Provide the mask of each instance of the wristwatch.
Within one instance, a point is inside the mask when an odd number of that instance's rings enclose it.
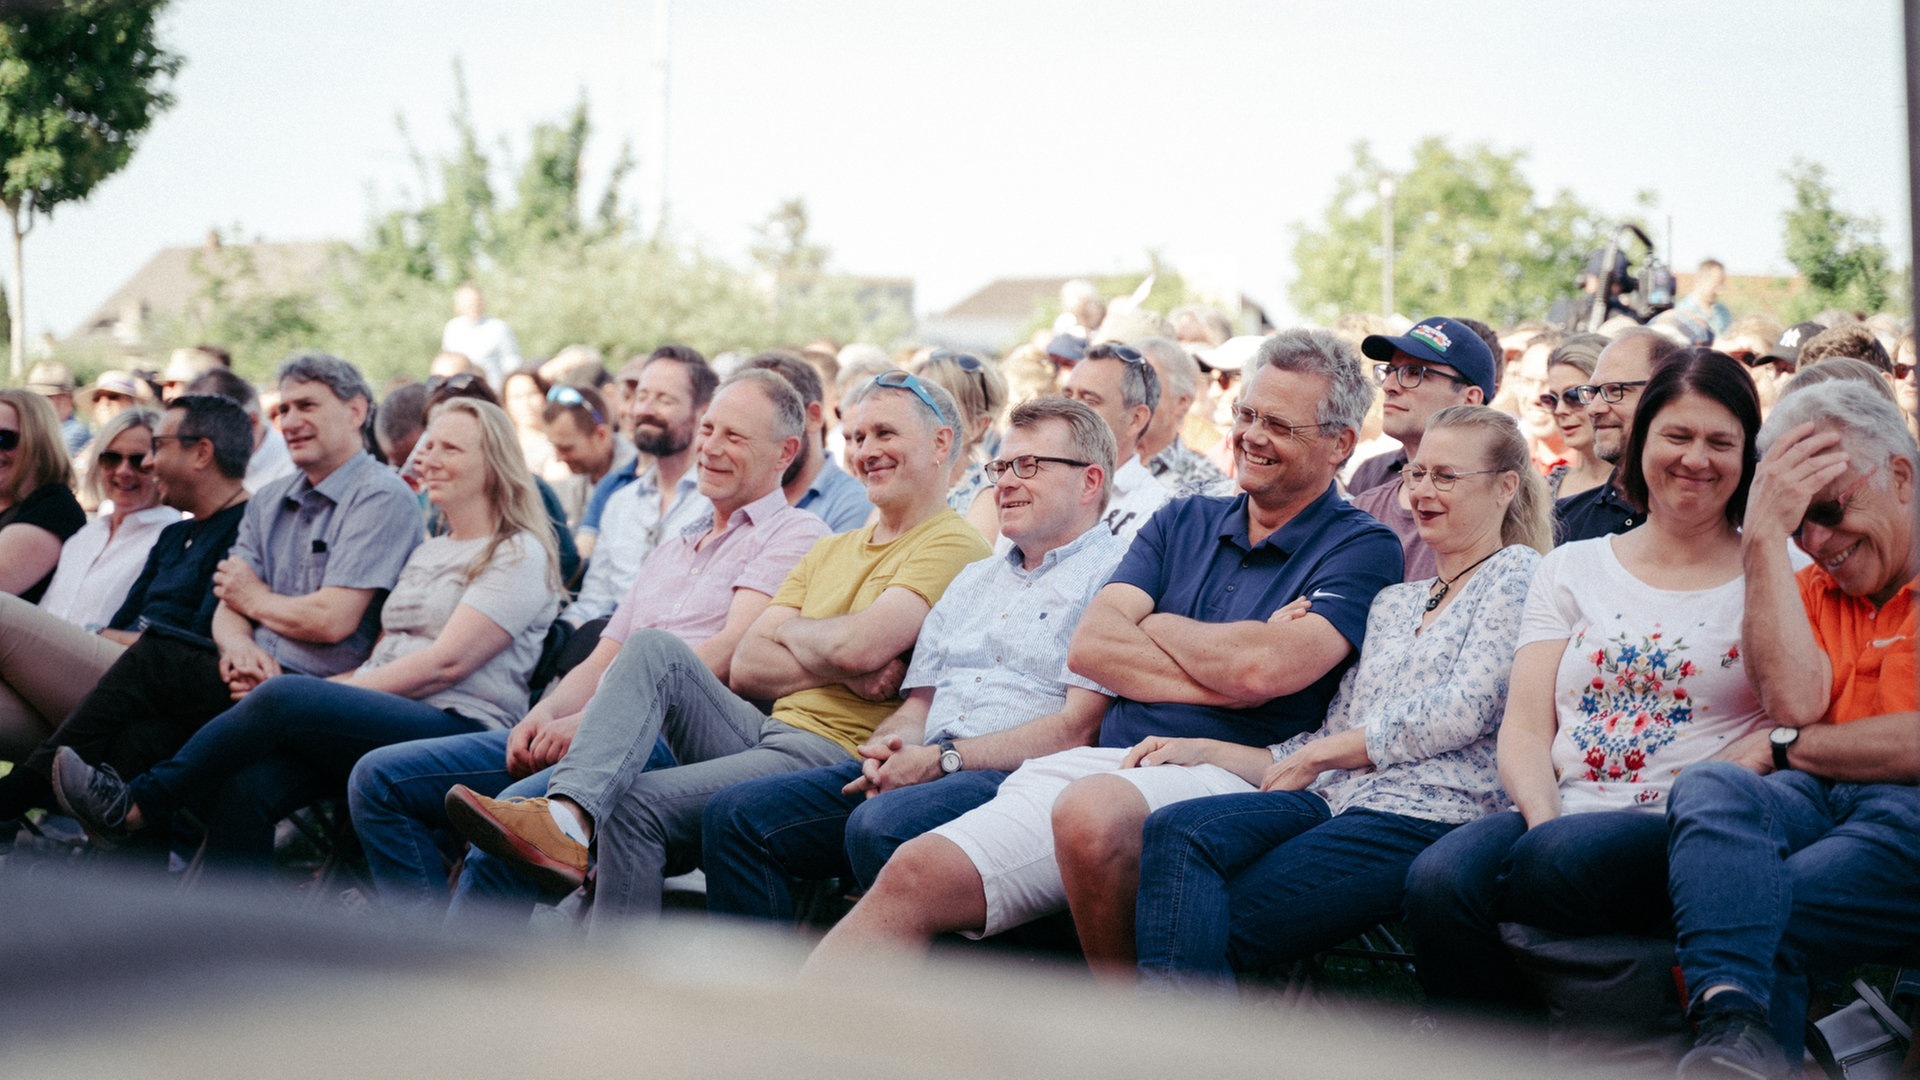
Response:
[[[963,767],[962,758],[952,739],[943,735],[936,742],[940,750],[939,763],[940,769],[943,775],[950,774],[960,771]]]
[[[1796,743],[1801,731],[1794,727],[1779,726],[1772,729],[1769,736],[1774,768],[1778,771],[1785,771],[1791,768],[1788,762],[1788,751]]]

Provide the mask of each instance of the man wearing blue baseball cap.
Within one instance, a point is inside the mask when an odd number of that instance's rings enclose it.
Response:
[[[1481,404],[1495,395],[1496,359],[1480,336],[1461,322],[1441,316],[1419,320],[1404,336],[1371,335],[1362,341],[1361,350],[1373,363],[1373,372],[1383,391],[1382,431],[1401,442],[1405,460],[1410,460],[1417,452],[1427,421],[1434,413],[1456,404]],[[1417,524],[1398,469],[1393,471],[1383,482],[1355,496],[1352,503],[1387,525],[1400,538],[1405,554],[1405,580],[1416,580],[1438,574],[1435,557],[1418,535]]]

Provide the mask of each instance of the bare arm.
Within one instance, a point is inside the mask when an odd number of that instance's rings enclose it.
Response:
[[[1129,699],[1147,702],[1169,702],[1234,707],[1248,703],[1219,692],[1197,681],[1142,629],[1141,623],[1153,613],[1154,600],[1144,591],[1127,583],[1106,584],[1089,604],[1072,638],[1068,659],[1070,670]]]
[[[728,682],[734,654],[751,626],[767,608],[771,598],[768,594],[745,588],[735,588],[732,593],[724,626],[714,635],[693,647],[693,651],[722,683]]]
[[[1122,763],[1122,768],[1159,766],[1212,764],[1231,772],[1251,784],[1258,784],[1266,770],[1275,763],[1268,748],[1201,738],[1176,738],[1160,736],[1150,736],[1130,749]]]
[[[59,561],[62,545],[60,538],[45,528],[30,524],[14,524],[0,530],[0,592],[18,596],[33,586],[55,568]]]
[[[278,663],[253,641],[253,623],[223,603],[217,606],[213,617],[211,631],[219,653],[219,675],[227,682],[231,694],[236,701],[258,683],[282,673]]]
[[[309,643],[332,644],[348,638],[358,627],[376,590],[325,586],[307,595],[283,596],[273,592],[242,559],[230,557],[222,561],[214,574],[214,591],[225,607],[286,637]]]
[[[828,682],[851,679],[876,670],[912,648],[930,606],[919,594],[903,587],[889,587],[862,611],[821,619],[800,618],[783,621],[775,631],[776,641],[785,646],[801,666]]]
[[[1531,828],[1560,815],[1559,790],[1551,759],[1551,746],[1558,728],[1553,698],[1556,673],[1568,640],[1532,642],[1516,651],[1506,709],[1497,741],[1496,752],[1501,783]]]
[[[418,700],[456,685],[512,644],[510,633],[471,605],[459,604],[432,644],[373,669],[357,669],[335,677],[337,681],[362,688]]]
[[[1311,741],[1264,771],[1260,784],[1262,791],[1281,791],[1304,790],[1323,772],[1336,769],[1345,770],[1369,769],[1373,766],[1366,747],[1366,729],[1352,728],[1340,733]]]
[[[1079,687],[1069,687],[1062,708],[1010,729],[975,738],[954,740],[964,769],[1013,770],[1032,758],[1092,743],[1111,697]],[[904,706],[878,728],[869,745],[880,744],[873,754],[866,745],[859,749],[865,759],[862,777],[846,787],[846,794],[868,791],[875,793],[938,779],[940,748],[925,744],[925,719],[934,694],[928,686],[913,690]],[[900,741],[899,745],[886,745],[881,732],[911,710],[915,719],[886,734]]]
[[[1799,737],[1786,753],[1789,766],[1831,780],[1856,783],[1920,784],[1920,714],[1908,712],[1862,718],[1838,725],[1825,721],[1801,727]],[[1729,760],[1762,775],[1773,771],[1773,754],[1769,738],[1771,727],[1749,733],[1725,747],[1716,757]]]
[[[1197,682],[1236,701],[1261,702],[1298,692],[1323,677],[1352,652],[1351,644],[1328,619],[1314,614],[1282,621],[1209,623],[1160,612],[1142,622],[1144,633]]]
[[[1832,665],[1815,640],[1789,559],[1788,538],[1821,488],[1845,471],[1848,457],[1839,450],[1836,432],[1816,433],[1806,424],[1783,437],[1757,465],[1742,530],[1742,556],[1745,579],[1745,605],[1740,633],[1746,671],[1769,717],[1778,725],[1802,727],[1819,720],[1827,711],[1832,689]]]

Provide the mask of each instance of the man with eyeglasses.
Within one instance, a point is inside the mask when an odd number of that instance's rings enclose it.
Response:
[[[633,445],[647,457],[634,460],[632,481],[613,487],[614,475],[602,480],[599,489],[610,489],[595,521],[591,509],[581,527],[583,533],[591,525],[597,536],[578,597],[560,617],[575,628],[609,617],[634,580],[643,561],[657,544],[712,510],[711,502],[700,493],[693,465],[694,434],[719,380],[702,355],[683,346],[663,346],[642,362],[637,387],[628,402],[628,416],[633,424]]]
[[[1557,501],[1555,517],[1555,543],[1561,544],[1625,532],[1642,523],[1642,513],[1628,502],[1618,485],[1620,459],[1629,440],[1641,391],[1654,373],[1681,348],[1655,331],[1636,327],[1615,338],[1598,356],[1591,383],[1568,390],[1589,412],[1594,425],[1593,453],[1614,467],[1607,480],[1593,488]]]
[[[709,912],[779,920],[794,917],[789,879],[816,881],[849,876],[869,888],[895,847],[989,800],[1007,775],[1026,760],[1091,742],[1112,696],[1098,684],[1066,669],[1067,649],[1079,616],[1126,550],[1126,544],[1101,524],[1116,447],[1106,422],[1077,401],[1037,397],[1014,408],[999,458],[987,464],[1009,552],[964,568],[925,621],[902,686],[906,699],[859,748],[858,760],[734,785],[710,799],[701,829]]]
[[[1101,722],[1098,743],[1030,760],[1006,779],[990,801],[898,848],[862,901],[823,941],[813,960],[822,964],[870,965],[874,949],[924,949],[941,932],[988,936],[1068,907],[1090,962],[1102,971],[1133,968],[1133,908],[1143,823],[1152,809],[1245,786],[1221,769],[1172,765],[1120,768],[1128,750],[1151,736],[1205,737],[1264,747],[1320,725],[1338,681],[1364,641],[1368,608],[1379,589],[1401,580],[1401,547],[1392,532],[1342,499],[1333,478],[1350,451],[1372,396],[1350,346],[1326,331],[1291,330],[1265,340],[1242,387],[1232,438],[1240,496],[1178,499],[1153,516],[1132,543],[1113,576],[1088,605],[1069,647],[1070,670],[1117,695]]]
[[[1784,395],[1759,432],[1760,452],[1742,530],[1745,601],[1741,639],[1746,667],[1773,728],[1752,733],[1678,776],[1669,798],[1669,875],[1680,968],[1699,1039],[1680,1067],[1681,1076],[1797,1076],[1811,983],[1920,947],[1920,705],[1916,702],[1915,587],[1920,570],[1919,449],[1894,405],[1869,386],[1838,380]],[[1794,573],[1790,535],[1815,561]]]
[[[874,525],[820,539],[791,572],[736,649],[725,684],[680,639],[662,630],[641,630],[629,638],[584,712],[578,732],[550,777],[548,798],[503,803],[454,788],[446,805],[456,827],[480,849],[561,890],[583,882],[591,853],[597,871],[591,926],[658,914],[667,867],[685,868],[696,860],[703,808],[711,794],[740,781],[846,761],[900,703],[898,691],[923,621],[963,566],[989,554],[981,535],[946,506],[944,479],[958,451],[963,422],[950,394],[896,369],[865,383],[845,400],[853,461],[879,514]],[[665,769],[640,769],[663,734],[680,764]],[[752,702],[774,698],[770,716]]]
[[[1068,376],[1063,395],[1086,405],[1109,424],[1119,449],[1120,461],[1111,479],[1112,495],[1104,521],[1113,534],[1130,540],[1171,495],[1140,461],[1137,452],[1138,442],[1150,423],[1160,399],[1159,377],[1138,350],[1122,344],[1103,343],[1090,346]]]
[[[1382,432],[1403,444],[1402,464],[1416,455],[1427,421],[1435,413],[1452,405],[1485,403],[1495,392],[1496,360],[1482,339],[1466,326],[1448,317],[1421,319],[1404,336],[1371,335],[1362,340],[1361,352],[1373,362],[1373,372],[1383,391]],[[1404,548],[1406,580],[1417,580],[1438,574],[1435,556],[1420,537],[1400,469],[1393,469],[1383,482],[1354,496],[1352,503],[1392,529]]]
[[[334,356],[309,352],[291,357],[279,368],[277,422],[298,471],[248,500],[230,552],[212,571],[213,607],[205,629],[168,621],[148,624],[30,759],[0,783],[0,820],[52,802],[48,773],[58,746],[70,746],[88,762],[133,776],[175,753],[200,727],[264,681],[285,671],[328,677],[364,662],[378,633],[381,605],[423,533],[416,497],[398,477],[364,450],[363,432],[372,395],[358,369]],[[277,813],[271,820],[324,794],[278,765],[238,776],[221,800],[220,813]],[[222,476],[245,471],[245,458],[177,427],[171,409],[155,439],[164,492],[178,456],[211,453]],[[186,532],[180,542],[198,561],[217,534]],[[217,521],[217,512],[185,524],[191,529]],[[201,611],[204,594],[188,610]]]

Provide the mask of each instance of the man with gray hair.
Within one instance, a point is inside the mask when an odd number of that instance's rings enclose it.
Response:
[[[1325,331],[1292,330],[1263,342],[1235,410],[1231,442],[1241,494],[1234,498],[1196,497],[1172,501],[1141,529],[1112,578],[1090,602],[1070,645],[1069,668],[1118,695],[1103,718],[1097,744],[1028,761],[1001,785],[993,800],[899,848],[855,910],[825,938],[815,959],[868,964],[874,947],[923,948],[939,933],[986,936],[1069,907],[1090,963],[1100,969],[1133,971],[1133,914],[1143,823],[1153,809],[1232,789],[1223,770],[1175,765],[1121,768],[1131,749],[1153,739],[1201,737],[1264,747],[1319,726],[1338,682],[1363,644],[1368,608],[1378,590],[1402,580],[1401,546],[1390,530],[1340,498],[1335,481],[1372,398],[1350,347]]]
[[[1154,369],[1160,387],[1159,400],[1136,449],[1146,468],[1175,498],[1201,494],[1232,495],[1233,485],[1210,459],[1187,446],[1180,433],[1195,400],[1199,375],[1198,365],[1186,350],[1169,338],[1153,336],[1132,343]]]
[[[1074,366],[1063,391],[1065,396],[1086,405],[1110,424],[1121,456],[1111,481],[1112,493],[1105,519],[1108,528],[1123,539],[1131,539],[1169,497],[1169,492],[1141,462],[1137,448],[1152,419],[1161,398],[1159,379],[1141,352],[1127,345],[1105,343],[1089,346],[1080,362]]]
[[[1755,689],[1774,727],[1752,733],[1680,774],[1669,797],[1669,875],[1680,966],[1699,1040],[1680,1065],[1681,1076],[1797,1076],[1811,982],[1920,946],[1920,725],[1915,682],[1915,584],[1920,571],[1920,525],[1915,524],[1920,451],[1895,406],[1869,386],[1836,380],[1783,396],[1765,423],[1741,536],[1745,589],[1741,642]],[[1789,557],[1789,536],[1815,561],[1795,574]]]
[[[206,722],[270,677],[291,671],[325,678],[364,662],[378,634],[380,607],[423,532],[417,501],[401,480],[365,451],[362,433],[372,402],[367,385],[351,363],[323,354],[295,354],[279,368],[280,401],[275,419],[298,472],[266,486],[248,502],[230,553],[214,569],[211,635],[159,626],[147,627],[43,746],[47,767],[56,748],[69,745],[87,762],[134,775],[171,756]],[[277,768],[240,773],[215,813],[285,812],[326,793]]]

